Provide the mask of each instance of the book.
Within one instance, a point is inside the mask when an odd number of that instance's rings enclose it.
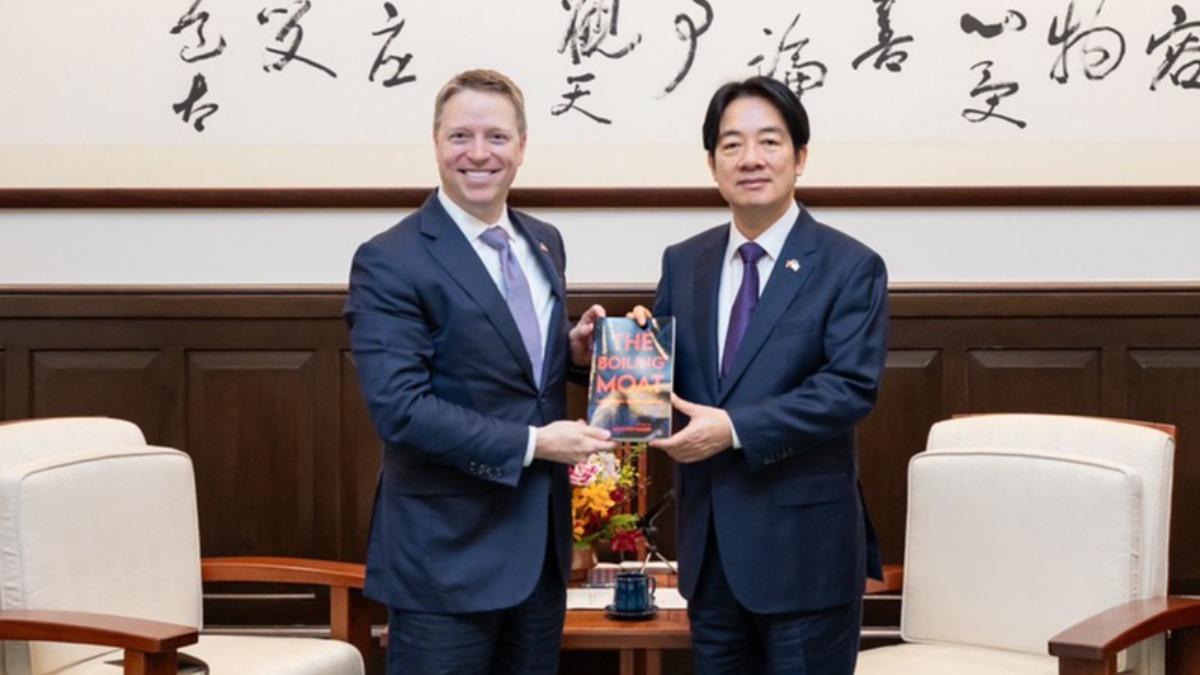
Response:
[[[589,390],[588,411],[589,424],[609,430],[614,440],[625,442],[641,442],[670,436],[672,415],[671,396],[674,361],[674,322],[672,317],[654,317],[642,328],[631,318],[605,318],[598,320],[595,331]]]

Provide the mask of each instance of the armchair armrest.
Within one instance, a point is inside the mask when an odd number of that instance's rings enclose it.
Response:
[[[202,559],[202,580],[214,582],[270,582],[318,585],[362,589],[365,581],[365,566],[361,564],[335,561],[282,557],[211,557]]]
[[[1169,660],[1182,660],[1192,663],[1200,663],[1200,631],[1192,630],[1200,626],[1200,599],[1171,596],[1134,601],[1116,606],[1078,623],[1052,638],[1049,643],[1049,653],[1060,658],[1060,672],[1081,673],[1114,673],[1117,653],[1143,640],[1168,631],[1177,631],[1169,650]]]
[[[201,560],[202,580],[206,582],[265,582],[320,585],[330,587],[330,624],[332,637],[351,644],[360,650],[365,662],[369,662],[371,643],[371,625],[367,602],[362,593],[365,580],[365,566],[357,563],[285,557],[210,557]]]
[[[79,643],[113,647],[125,650],[125,675],[175,675],[177,668],[177,648],[198,642],[198,630],[193,627],[121,616],[79,612],[36,610],[0,610],[0,640],[22,640]]]

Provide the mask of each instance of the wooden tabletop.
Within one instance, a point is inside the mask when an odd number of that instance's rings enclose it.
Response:
[[[691,647],[689,624],[685,610],[660,610],[653,619],[637,621],[624,621],[607,618],[603,610],[569,610],[566,615],[562,643],[562,648],[579,650],[594,649],[598,650],[659,649],[687,649]]]

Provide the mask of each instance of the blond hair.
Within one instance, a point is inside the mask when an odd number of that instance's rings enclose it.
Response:
[[[457,74],[441,88],[435,100],[433,129],[436,134],[445,105],[452,97],[465,90],[497,93],[507,98],[514,106],[518,131],[522,137],[526,132],[526,119],[523,93],[517,85],[508,77],[496,71],[488,69],[473,69]]]

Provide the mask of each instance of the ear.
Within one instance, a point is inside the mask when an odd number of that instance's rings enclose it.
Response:
[[[519,168],[523,163],[527,140],[527,133],[521,133],[519,137],[518,147],[516,159],[516,164]]]
[[[808,155],[808,149],[806,145],[796,152],[795,173],[796,177],[800,177],[803,173],[805,168]]]
[[[717,180],[715,164],[715,155],[712,153],[707,153],[707,164],[714,181]]]

